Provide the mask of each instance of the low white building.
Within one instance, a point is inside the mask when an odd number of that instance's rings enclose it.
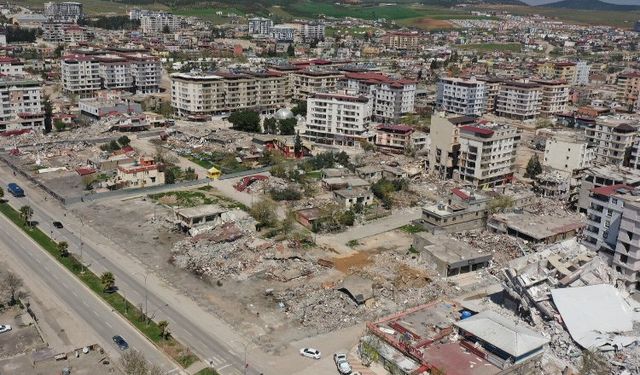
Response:
[[[544,154],[543,165],[557,170],[567,172],[571,175],[576,171],[591,167],[595,158],[595,150],[584,137],[575,133],[561,133],[559,132],[546,141],[546,145]]]

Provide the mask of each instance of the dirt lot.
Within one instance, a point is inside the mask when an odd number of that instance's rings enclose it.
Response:
[[[446,20],[435,19],[431,18],[420,18],[412,21],[412,25],[419,28],[427,30],[448,29],[455,28],[455,25],[450,22]]]
[[[44,343],[35,325],[31,324],[31,319],[24,311],[17,307],[13,307],[0,312],[0,324],[10,324],[13,330],[0,334],[0,358],[6,358],[30,351],[33,349],[44,346]]]
[[[85,354],[80,351],[77,359],[73,354],[75,353],[69,353],[66,360],[55,361],[51,356],[57,354],[45,349],[42,351],[14,357],[13,358],[0,361],[0,372],[4,374],[30,374],[39,375],[60,374],[63,368],[70,368],[73,375],[104,375],[121,374],[108,357],[96,350]],[[39,360],[38,357],[49,357],[49,359]]]

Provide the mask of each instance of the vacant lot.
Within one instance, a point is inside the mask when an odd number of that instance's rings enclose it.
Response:
[[[523,46],[519,43],[483,43],[481,44],[471,44],[461,45],[455,46],[460,49],[475,50],[481,52],[492,52],[496,51],[503,52],[521,52]]]
[[[437,19],[426,17],[422,17],[420,18],[414,18],[406,20],[402,20],[401,24],[417,27],[426,30],[438,30],[456,28],[451,22],[441,19]]]

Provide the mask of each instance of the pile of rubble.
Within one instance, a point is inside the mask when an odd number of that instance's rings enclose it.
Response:
[[[470,231],[463,231],[451,234],[456,240],[462,241],[467,243],[471,246],[485,252],[493,254],[493,261],[496,267],[491,268],[494,270],[514,259],[523,256],[529,251],[528,247],[516,238],[505,234],[500,234],[482,230],[472,230]]]

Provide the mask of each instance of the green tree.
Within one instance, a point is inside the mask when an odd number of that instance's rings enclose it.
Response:
[[[287,55],[290,57],[294,57],[295,55],[295,50],[293,44],[289,44],[288,48],[287,49]]]
[[[52,128],[52,114],[53,110],[52,105],[48,97],[45,97],[43,104],[44,114],[45,112],[44,127],[44,132],[45,134],[51,132]]]
[[[502,212],[506,209],[514,206],[515,202],[511,197],[505,195],[501,195],[492,199],[487,205],[487,207],[491,213]]]
[[[264,119],[263,124],[264,131],[269,134],[277,134],[278,130],[278,124],[277,120],[273,117],[269,117]]]
[[[194,168],[189,167],[185,170],[184,175],[184,179],[190,181],[197,180],[198,176],[197,175]]]
[[[115,140],[111,140],[108,145],[108,146],[111,151],[115,151],[120,149],[121,148],[117,141]]]
[[[125,134],[117,139],[118,144],[123,147],[124,147],[130,144],[130,140]]]
[[[296,134],[294,142],[294,154],[296,157],[300,157],[303,156],[303,146],[301,138],[298,131]]]
[[[542,173],[542,166],[536,153],[530,159],[527,164],[526,169],[525,177],[532,178],[534,178],[541,173]]]
[[[174,168],[168,168],[164,170],[165,174],[165,184],[174,184],[176,180],[175,172]]]
[[[2,202],[4,197],[4,190],[1,186],[0,188],[0,202]]]
[[[12,272],[7,272],[2,279],[0,285],[5,289],[9,291],[10,296],[10,300],[9,304],[14,306],[17,302],[17,297],[19,293],[21,286],[22,288],[23,283],[22,279],[16,274]]]
[[[229,116],[228,121],[232,123],[234,129],[242,131],[258,133],[261,132],[260,119],[259,115],[257,112],[249,110],[241,110],[233,113]]]
[[[105,272],[100,276],[100,280],[103,287],[103,291],[106,291],[112,289],[115,285],[115,278],[112,272]]]
[[[68,248],[69,246],[67,242],[66,241],[62,241],[57,243],[57,248],[61,257],[67,257],[69,254]]]
[[[31,223],[31,219],[33,215],[33,210],[30,206],[26,205],[25,205],[20,208],[19,213],[20,211],[20,216],[24,222],[25,225],[30,225]]]
[[[164,25],[166,26],[163,26],[162,31],[163,34],[169,34],[171,31],[168,25]]]
[[[277,207],[275,203],[271,200],[266,198],[254,204],[251,208],[250,213],[253,218],[257,221],[260,227],[270,227],[274,226],[277,222],[277,216],[276,211]]]
[[[279,131],[281,135],[291,135],[295,134],[295,127],[297,124],[297,119],[295,118],[289,118],[291,119],[287,119],[279,120],[278,127],[279,125]]]
[[[160,335],[161,338],[166,339],[168,338],[169,332],[167,328],[168,328],[169,322],[165,320],[162,320],[158,322],[158,326],[161,332]]]
[[[54,122],[54,126],[56,130],[57,131],[59,132],[65,130],[66,128],[66,122],[65,124],[62,120],[56,119]]]
[[[295,106],[291,109],[292,113],[296,116],[300,115],[301,116],[306,116],[307,112],[307,102],[303,100],[304,101],[298,101]]]
[[[54,57],[57,58],[61,58],[64,50],[64,46],[62,45],[58,45],[54,51]]]

